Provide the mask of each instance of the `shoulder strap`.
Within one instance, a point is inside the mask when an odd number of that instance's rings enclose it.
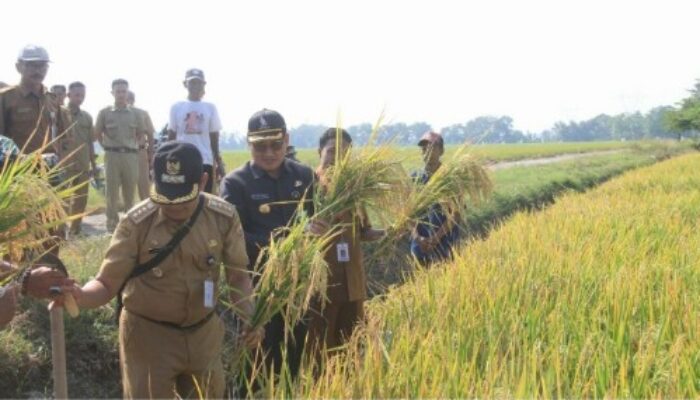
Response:
[[[148,261],[142,264],[138,264],[132,271],[122,284],[117,294],[117,323],[118,323],[123,305],[122,300],[122,293],[126,285],[130,279],[137,277],[151,270],[164,261],[187,235],[198,218],[204,206],[204,196],[200,195],[197,207],[192,215],[186,223],[181,227],[177,231],[166,245],[158,250],[155,256]]]

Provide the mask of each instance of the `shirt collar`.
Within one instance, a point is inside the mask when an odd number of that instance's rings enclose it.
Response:
[[[253,176],[256,180],[269,175],[269,174],[260,168],[251,161],[250,160],[249,165],[250,169]],[[291,165],[285,157],[281,166],[281,171],[280,178],[292,172]]]
[[[122,108],[120,108],[113,104],[111,110],[114,111],[125,111],[130,109],[132,108],[128,105]]]
[[[46,88],[42,85],[39,91],[39,92],[34,91],[29,89],[27,89],[20,84],[21,85],[18,85],[20,91],[23,97],[26,97],[32,94],[36,96],[37,97],[42,97],[46,92]]]

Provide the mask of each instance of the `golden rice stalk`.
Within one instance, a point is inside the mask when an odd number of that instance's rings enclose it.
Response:
[[[5,163],[0,170],[0,256],[7,256],[14,261],[22,260],[29,254],[42,255],[45,250],[44,243],[50,235],[50,229],[58,226],[70,220],[64,209],[64,201],[74,194],[76,188],[69,188],[67,182],[54,188],[49,182],[61,173],[60,167],[49,168],[42,160],[41,149]],[[0,284],[4,284],[22,271],[19,270],[1,277]]]
[[[492,181],[481,161],[469,151],[469,145],[464,145],[455,151],[453,155],[443,163],[425,184],[416,180],[411,183],[409,192],[406,196],[397,197],[392,210],[392,222],[387,231],[388,233],[377,248],[383,252],[405,234],[409,232],[430,210],[433,205],[438,204],[448,213],[448,218],[454,218],[456,214],[464,211],[470,205],[478,204],[491,194],[493,187]]]
[[[336,162],[324,172],[321,183],[318,187],[314,199],[315,203],[316,217],[323,219],[330,220],[337,215],[348,212],[358,215],[367,210],[372,210],[376,216],[387,222],[384,217],[390,214],[390,210],[395,206],[396,198],[406,195],[410,186],[410,182],[402,165],[402,161],[391,141],[381,144],[376,144],[376,139],[381,117],[375,126],[368,143],[356,151],[349,151],[344,154],[340,154],[339,147],[341,143],[339,128],[336,143]]]

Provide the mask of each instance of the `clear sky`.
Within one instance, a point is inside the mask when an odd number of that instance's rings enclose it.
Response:
[[[678,102],[700,75],[700,38],[698,34],[700,2],[686,1],[545,0],[421,1],[178,1],[103,1],[4,1],[0,47],[0,80],[13,84],[19,80],[14,65],[19,48],[30,42],[46,47],[53,61],[46,80],[46,85],[81,80],[89,87],[85,109],[94,114],[112,101],[109,82],[118,76],[128,79],[137,96],[137,105],[149,111],[157,127],[165,123],[170,105],[187,94],[181,84],[186,68],[203,68],[208,82],[206,99],[218,105],[225,131],[245,132],[248,116],[264,107],[276,109],[284,115],[290,127],[305,123],[335,124],[339,110],[344,125],[375,120],[384,108],[390,122],[427,121],[436,129],[483,115],[512,115],[517,129],[537,131],[550,127],[555,121],[588,119],[600,113],[630,112]]]

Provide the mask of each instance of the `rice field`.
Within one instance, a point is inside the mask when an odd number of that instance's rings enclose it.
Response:
[[[581,153],[598,151],[617,150],[632,148],[665,146],[664,142],[656,141],[631,141],[627,142],[615,141],[602,141],[598,142],[573,142],[551,143],[503,144],[476,145],[471,147],[472,153],[489,162],[513,161],[531,158],[547,157],[565,154]],[[231,171],[242,165],[250,159],[250,152],[246,150],[223,150],[222,157],[227,171]],[[420,168],[422,164],[420,149],[416,146],[398,148],[397,153],[401,156],[407,169],[412,170]],[[301,162],[314,167],[318,164],[319,157],[317,149],[297,149],[297,158]],[[104,197],[91,187],[88,202],[88,210],[94,210],[104,207]],[[446,157],[450,156],[457,146],[446,145]],[[98,164],[102,162],[100,157]]]
[[[519,214],[486,240],[464,248],[456,263],[416,274],[413,281],[370,302],[368,325],[345,356],[333,359],[315,384],[309,372],[288,392],[267,388],[266,396],[323,397],[544,397],[643,396],[690,397],[698,384],[694,374],[700,362],[689,356],[699,349],[693,343],[693,300],[697,295],[691,263],[699,253],[695,248],[677,254],[679,243],[699,243],[685,222],[698,220],[698,197],[689,205],[689,184],[697,192],[698,181],[685,176],[700,164],[697,156],[685,157],[633,172],[585,195],[568,195],[544,213]],[[469,216],[487,224],[493,223],[495,217],[509,215],[520,206],[536,208],[565,189],[584,190],[623,171],[647,165],[673,153],[644,145],[642,151],[626,151],[549,165],[515,168],[494,172],[495,200]],[[111,306],[83,312],[77,319],[66,321],[70,395],[91,398],[121,396],[115,326]],[[50,351],[46,305],[25,300],[12,327],[0,333],[0,397],[45,397],[50,395]],[[70,242],[62,251],[71,274],[82,283],[96,273],[109,238],[101,237]],[[648,188],[622,186],[629,176],[652,180]],[[619,382],[624,365],[625,384]],[[607,193],[608,205],[598,192]]]
[[[642,145],[649,142],[637,142],[601,141],[596,142],[529,143],[523,144],[497,144],[475,145],[470,148],[473,153],[483,159],[494,162],[501,161],[506,161],[553,156],[563,154],[622,149]],[[232,170],[243,164],[250,159],[250,153],[246,150],[228,150],[221,153],[228,170]],[[410,167],[416,167],[420,165],[420,150],[417,145],[400,148],[400,153],[405,157]],[[315,166],[318,162],[318,151],[314,149],[297,149],[297,157],[301,162]],[[454,145],[446,145],[446,155],[449,156],[458,146]]]
[[[629,172],[585,194],[567,194],[543,212],[518,214],[484,240],[461,249],[455,261],[441,268],[417,273],[412,281],[370,302],[366,326],[354,339],[344,355],[330,359],[318,381],[308,371],[291,393],[281,392],[281,386],[266,393],[272,397],[353,398],[557,397],[574,398],[610,397],[615,398],[697,398],[700,390],[700,273],[698,269],[700,234],[700,154],[694,153]]]

